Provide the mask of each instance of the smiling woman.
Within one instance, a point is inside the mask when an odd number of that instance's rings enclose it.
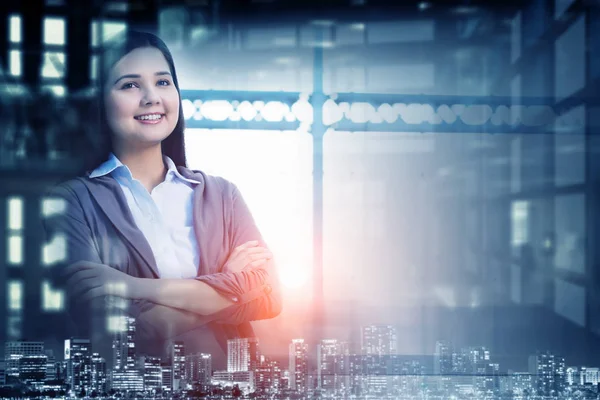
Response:
[[[148,33],[128,32],[123,41],[107,50],[99,93],[101,132],[105,141],[103,156],[89,173],[57,186],[52,194],[67,201],[66,211],[45,221],[48,235],[62,234],[66,236],[68,266],[62,269],[60,278],[68,295],[70,312],[80,329],[73,334],[91,338],[94,342],[111,340],[105,329],[114,327],[114,315],[106,315],[107,298],[118,298],[121,312],[136,319],[138,338],[146,339],[146,353],[160,353],[160,341],[184,334],[190,351],[211,353],[216,357],[225,355],[227,339],[255,336],[249,321],[276,317],[282,311],[279,284],[273,259],[237,187],[229,181],[187,168],[183,143],[183,120],[178,81],[170,52],[160,39]]]

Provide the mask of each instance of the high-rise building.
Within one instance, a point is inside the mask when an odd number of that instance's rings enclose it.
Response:
[[[113,353],[113,366],[111,374],[111,388],[118,390],[143,391],[144,387],[144,382],[142,374],[138,369],[136,363],[136,349],[135,345],[136,325],[134,318],[127,316],[120,316],[124,322],[122,330],[114,333],[113,343],[112,347]]]
[[[600,382],[600,369],[598,368],[594,368],[584,367],[586,368],[582,368],[582,370],[583,380],[582,385],[591,385],[595,387],[597,387],[599,382]]]
[[[534,377],[531,373],[518,372],[514,372],[511,376],[512,390],[515,396],[523,397],[527,394],[531,396],[533,391]]]
[[[161,362],[160,358],[156,357],[144,356],[144,391],[155,391],[158,389],[162,388],[162,375]]]
[[[581,375],[578,367],[567,367],[566,370],[565,380],[567,386],[579,385],[581,380]]]
[[[392,379],[387,375],[388,362],[392,355],[397,354],[397,335],[396,328],[390,325],[370,325],[362,327],[361,336],[361,350],[364,362],[363,370],[364,378],[363,383],[364,385],[363,390],[370,394],[377,395],[383,395],[391,384]]]
[[[2,386],[6,384],[6,376],[5,371],[6,373],[6,362],[4,361],[0,361],[0,386]]]
[[[21,357],[19,360],[19,380],[23,383],[35,387],[39,387],[43,385],[46,379],[47,357],[44,353],[37,355],[33,355]]]
[[[531,374],[536,376],[535,385],[536,391],[542,395],[547,396],[556,395],[563,391],[565,383],[565,363],[564,358],[556,356],[548,352],[543,354],[533,355],[529,356],[529,371]]]
[[[350,389],[350,393],[355,396],[362,396],[364,389],[363,381],[364,375],[364,362],[363,355],[359,354],[351,354],[349,357],[349,367]]]
[[[59,368],[57,367],[57,363],[55,358],[54,353],[51,349],[45,349],[44,353],[47,357],[46,372],[46,381],[54,381],[58,379],[59,372]]]
[[[165,362],[161,362],[162,384],[162,391],[173,391],[173,365],[171,361],[167,361]]]
[[[268,393],[272,391],[273,383],[273,374],[271,362],[265,355],[261,355],[259,364],[254,370],[255,387],[257,392],[262,393]]]
[[[289,347],[289,371],[290,375],[289,380],[290,389],[300,392],[304,392],[307,390],[308,378],[308,347],[304,340],[305,339],[293,339]]]
[[[260,362],[260,354],[258,338],[240,338],[228,340],[227,365],[227,371],[232,372],[251,371],[256,369]]]
[[[181,341],[176,341],[171,344],[172,366],[172,370],[173,376],[172,380],[173,390],[178,390],[184,388],[185,375],[185,344]]]
[[[447,341],[437,341],[434,356],[434,374],[439,375],[447,375],[452,373],[452,359],[453,349],[451,344]]]
[[[211,354],[201,353],[195,353],[197,354],[185,355],[185,378],[188,384],[209,384],[211,380],[212,370],[212,358]]]
[[[64,351],[64,358],[67,364],[67,369],[66,373],[67,377],[66,381],[70,386],[73,393],[77,394],[83,390],[87,392],[90,390],[92,381],[91,350],[91,344],[89,339],[75,338],[65,340]]]
[[[279,363],[264,356],[260,356],[260,364],[256,368],[254,376],[256,390],[262,393],[278,393],[283,387],[287,388],[287,386],[282,386],[282,374],[281,367]]]
[[[123,330],[119,331],[114,334],[112,347],[113,355],[113,368],[121,370],[127,368],[135,368],[136,356],[135,338],[136,328],[135,318],[127,316],[119,316],[124,319]]]
[[[108,392],[107,367],[106,360],[97,353],[92,353],[91,366],[92,384],[91,386],[92,390],[101,395],[103,393]]]
[[[322,390],[330,392],[343,392],[349,389],[349,344],[346,342],[340,342],[335,339],[323,339],[317,346],[317,387]]]
[[[22,357],[44,355],[44,342],[15,341],[5,343],[5,373],[7,377],[19,378],[19,361]]]

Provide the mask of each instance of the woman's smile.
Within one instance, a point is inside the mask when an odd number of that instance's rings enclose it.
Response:
[[[144,114],[137,116],[134,117],[134,119],[138,120],[140,123],[145,124],[155,125],[160,123],[160,122],[164,120],[165,114],[159,113],[151,113],[147,114]]]

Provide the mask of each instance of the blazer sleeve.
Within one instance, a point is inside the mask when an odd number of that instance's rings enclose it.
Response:
[[[99,299],[89,303],[82,303],[68,294],[64,278],[61,274],[61,265],[68,265],[80,261],[88,261],[98,263],[102,263],[99,250],[90,225],[86,220],[83,208],[75,190],[68,184],[62,184],[51,189],[48,193],[48,197],[65,201],[64,207],[57,208],[50,217],[41,219],[47,241],[51,240],[56,235],[63,235],[65,240],[65,248],[66,258],[61,264],[53,267],[52,274],[53,285],[64,290],[68,314],[75,325],[77,333],[89,337],[103,334],[107,328],[106,299]],[[234,310],[227,310],[212,316],[203,316],[141,300],[142,301],[128,301],[125,311],[128,315],[135,317],[138,324],[138,335],[147,340],[168,338],[201,326],[217,318],[227,318]]]
[[[281,313],[282,305],[281,290],[276,266],[274,260],[270,260],[261,267],[235,273],[224,272],[200,276],[195,278],[208,284],[221,294],[231,299],[235,304],[218,313],[214,320],[219,323],[237,325],[249,321],[274,318]],[[267,247],[265,242],[257,227],[253,217],[240,192],[235,185],[231,184],[233,189],[232,202],[232,211],[230,225],[230,248],[233,249],[247,241],[258,240],[261,246]]]
[[[52,267],[51,275],[54,285],[64,291],[66,303],[66,310],[71,319],[75,324],[76,331],[88,337],[100,327],[105,325],[104,303],[99,299],[84,304],[71,296],[66,285],[66,280],[62,273],[62,267],[79,261],[86,261],[102,263],[89,226],[85,221],[84,212],[75,192],[68,184],[63,184],[53,188],[48,192],[47,196],[58,202],[65,202],[59,207],[54,207],[49,216],[41,219],[47,241],[51,241],[58,235],[63,236],[65,257],[59,264]]]

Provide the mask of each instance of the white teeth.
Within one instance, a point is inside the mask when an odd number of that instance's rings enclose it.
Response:
[[[143,120],[157,120],[162,118],[162,115],[146,115],[144,116],[136,117],[136,119]]]

